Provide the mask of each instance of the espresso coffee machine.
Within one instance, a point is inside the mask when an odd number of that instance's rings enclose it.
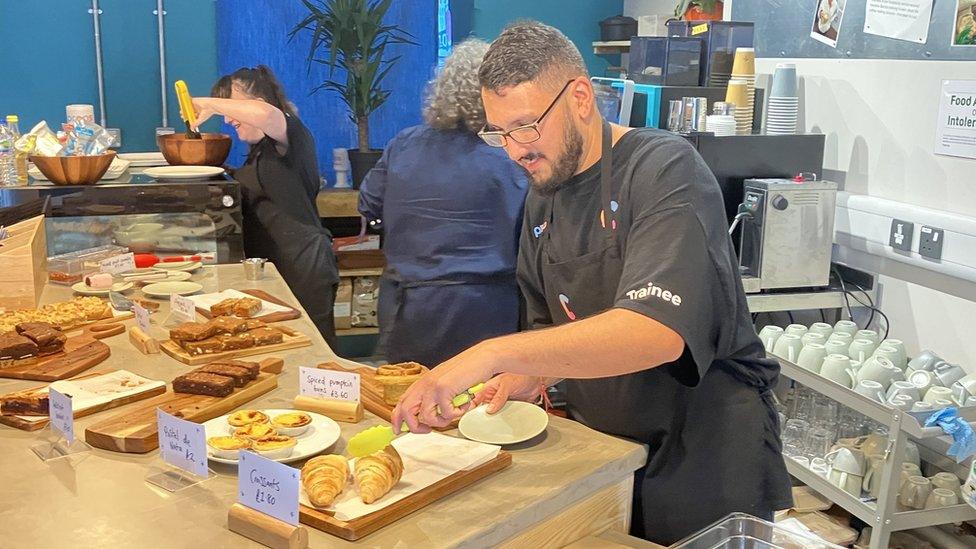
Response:
[[[766,290],[826,287],[829,282],[837,183],[820,180],[772,179],[747,179],[744,183],[744,199],[735,220],[741,225],[739,260],[743,284],[746,293],[755,293]]]

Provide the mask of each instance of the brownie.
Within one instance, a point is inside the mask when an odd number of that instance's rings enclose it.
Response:
[[[242,332],[244,333],[228,334],[223,334],[216,336],[223,344],[223,350],[237,350],[250,348],[255,346],[255,338],[248,332]]]
[[[236,387],[242,387],[255,378],[247,368],[223,364],[209,364],[194,370],[194,372],[207,373],[230,377],[234,379]]]
[[[24,323],[17,324],[15,328],[17,333],[24,334],[25,331],[33,330],[46,329],[57,329],[53,324],[46,322],[22,322]]]
[[[239,300],[236,298],[227,298],[211,306],[210,311],[212,316],[216,317],[234,314],[234,306]]]
[[[261,310],[262,305],[260,300],[253,298],[240,298],[233,306],[233,311],[236,316],[245,318],[253,316]]]
[[[246,330],[250,331],[256,329],[265,327],[266,323],[260,320],[252,319],[246,319],[245,324]]]
[[[200,341],[211,337],[217,333],[215,327],[208,323],[184,322],[170,330],[170,338],[175,341]]]
[[[8,332],[0,335],[0,359],[19,359],[29,357],[38,353],[38,345],[25,336],[12,332]]]
[[[222,397],[231,394],[234,389],[234,381],[232,378],[214,374],[198,372],[191,372],[177,377],[172,382],[174,392]]]
[[[226,359],[220,359],[209,364],[214,365],[227,365],[246,369],[249,373],[252,379],[257,378],[260,373],[260,366],[258,363],[238,360]]]
[[[224,350],[224,343],[216,336],[198,341],[184,341],[180,343],[185,350],[192,355],[215,353]]]
[[[237,334],[246,330],[246,320],[230,316],[221,316],[210,321],[209,324],[217,330],[217,333],[226,334]]]
[[[39,322],[34,322],[30,323],[23,323],[16,326],[17,332],[36,343],[39,348],[39,354],[42,355],[52,354],[60,351],[63,347],[67,338],[64,333],[56,329],[47,323]]]
[[[0,399],[0,415],[48,416],[49,402],[47,393],[34,394],[17,396],[11,396]]]
[[[279,343],[283,342],[283,335],[281,331],[270,327],[263,327],[252,330],[248,332],[254,339],[256,345],[267,345]]]

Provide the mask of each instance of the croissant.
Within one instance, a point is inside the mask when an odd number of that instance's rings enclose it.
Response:
[[[373,503],[385,495],[395,486],[400,479],[403,471],[403,464],[399,455],[392,446],[387,446],[382,450],[370,455],[358,459],[355,464],[354,475],[362,501],[367,504]]]
[[[336,497],[342,492],[348,481],[349,470],[346,458],[338,455],[325,455],[310,459],[301,470],[301,481],[309,499],[314,507],[326,507],[332,504]]]

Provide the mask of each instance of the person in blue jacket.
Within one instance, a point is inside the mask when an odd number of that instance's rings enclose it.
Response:
[[[415,361],[432,367],[480,341],[519,330],[520,298],[515,273],[523,205],[529,183],[523,170],[509,160],[503,150],[487,146],[476,133],[486,124],[477,73],[488,44],[472,39],[456,46],[429,88],[423,113],[425,123],[402,131],[390,141],[377,165],[367,174],[360,189],[359,210],[368,221],[383,221],[386,268],[380,282],[378,313],[380,332],[378,352],[391,362]]]

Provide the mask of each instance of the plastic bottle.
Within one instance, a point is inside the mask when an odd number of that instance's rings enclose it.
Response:
[[[28,161],[27,154],[14,149],[14,155],[16,174],[16,184],[22,185],[27,183],[28,179]],[[11,144],[15,143],[21,136],[19,128],[19,117],[16,115],[7,115],[7,128],[11,135]]]
[[[16,185],[17,173],[15,158],[15,152],[13,146],[13,139],[8,129],[5,124],[0,123],[0,186],[11,186]]]

